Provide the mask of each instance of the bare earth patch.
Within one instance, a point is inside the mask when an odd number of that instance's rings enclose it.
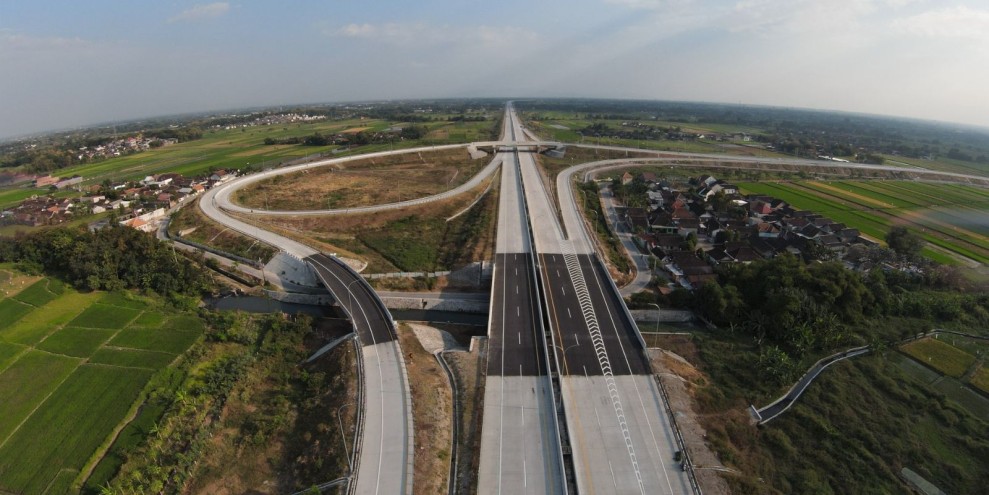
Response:
[[[327,216],[263,217],[239,216],[246,221],[259,224],[264,228],[315,247],[325,252],[335,252],[343,256],[368,263],[366,273],[383,273],[405,271],[440,271],[458,267],[471,262],[489,259],[493,252],[497,225],[497,189],[488,190],[468,212],[448,222],[444,220],[472,204],[488,187],[495,178],[489,178],[473,189],[455,197],[399,209],[388,210],[367,214],[354,214]],[[419,268],[403,262],[408,260],[402,251],[417,248]]]
[[[415,152],[391,156],[370,158],[315,168],[278,176],[250,185],[236,193],[235,201],[243,206],[256,209],[295,210],[345,208],[398,202],[437,194],[464,183],[486,164],[488,160],[471,160],[463,149]]]
[[[413,417],[415,434],[414,445],[414,493],[444,494],[447,490],[451,458],[452,414],[452,400],[450,387],[445,374],[434,356],[424,349],[407,323],[399,323],[398,334],[405,359],[412,396]]]
[[[717,473],[727,470],[706,443],[706,432],[697,420],[697,410],[694,398],[695,387],[706,384],[707,380],[703,373],[677,354],[660,349],[649,349],[650,360],[654,370],[666,389],[670,400],[670,406],[676,416],[677,423],[683,436],[687,451],[695,468],[695,475],[703,493],[711,495],[726,495],[730,492],[727,482]]]

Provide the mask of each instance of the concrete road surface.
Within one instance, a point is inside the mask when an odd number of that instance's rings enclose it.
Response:
[[[478,481],[478,494],[556,494],[564,492],[564,478],[551,383],[547,374],[539,304],[529,233],[515,153],[500,153],[502,169],[496,250],[489,317],[488,346]],[[513,138],[511,121],[506,112],[502,137]]]
[[[528,211],[535,237],[535,246],[557,360],[560,364],[562,394],[578,492],[583,493],[608,494],[685,494],[690,492],[687,476],[672,460],[675,452],[675,438],[647,360],[641,338],[617,290],[596,254],[573,198],[569,180],[557,184],[559,205],[552,201],[532,157],[522,155],[520,164]]]

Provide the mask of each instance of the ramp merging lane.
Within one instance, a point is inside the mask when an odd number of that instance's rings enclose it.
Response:
[[[563,469],[551,383],[547,374],[538,296],[529,234],[515,153],[501,153],[502,168],[496,251],[489,318],[488,345],[478,480],[478,494],[559,494],[564,492]],[[512,132],[506,112],[504,135]]]
[[[359,451],[352,476],[353,494],[392,494],[411,493],[413,476],[413,433],[411,401],[405,368],[391,316],[373,290],[362,277],[336,258],[327,256],[308,246],[233,218],[225,210],[230,205],[224,201],[230,193],[243,185],[242,181],[236,180],[212,189],[199,202],[201,210],[212,219],[234,230],[283,250],[305,262],[313,269],[326,288],[341,305],[352,321],[361,344],[364,375],[363,425]]]
[[[541,174],[530,154],[519,154],[519,164],[529,216],[534,234],[539,271],[560,379],[578,492],[600,494],[685,494],[691,491],[687,477],[673,458],[677,449],[674,434],[659,391],[651,372],[641,337],[607,271],[595,254],[569,190],[569,183],[560,189],[560,213],[551,200]],[[524,136],[516,117],[511,114],[516,135]]]

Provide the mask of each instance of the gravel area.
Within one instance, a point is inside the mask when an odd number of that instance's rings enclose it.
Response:
[[[460,351],[466,351],[467,348],[459,344],[453,336],[449,333],[424,324],[414,323],[408,323],[422,346],[427,352],[432,353],[455,350]]]

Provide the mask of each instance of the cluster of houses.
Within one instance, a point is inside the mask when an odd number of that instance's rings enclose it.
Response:
[[[67,178],[61,178],[56,176],[47,175],[43,176],[38,176],[33,179],[34,187],[44,188],[46,187],[60,190],[65,189],[82,183],[83,179],[81,176],[74,176]]]
[[[741,196],[734,184],[706,175],[690,179],[688,184],[672,184],[648,172],[633,176],[627,171],[620,180],[626,184],[636,180],[647,184],[647,206],[643,208],[625,208],[621,216],[638,245],[659,258],[675,283],[690,290],[716,277],[715,268],[722,264],[745,263],[773,257],[785,252],[809,259],[843,259],[852,245],[873,246],[875,242],[863,237],[858,230],[811,211],[796,210],[784,201],[769,196],[755,195]],[[871,266],[864,264],[851,267],[866,270]]]
[[[139,181],[115,184],[82,186],[82,177],[77,177],[82,195],[77,197],[33,196],[16,206],[0,213],[0,223],[34,226],[57,225],[84,215],[98,214],[113,210],[117,210],[120,223],[144,231],[151,231],[157,228],[157,221],[164,217],[166,211],[218,184],[234,178],[235,173],[219,170],[205,177],[189,178],[180,174],[170,173],[148,176]]]
[[[239,128],[273,125],[281,125],[294,123],[310,122],[327,119],[322,115],[314,115],[290,113],[284,114],[275,114],[259,117],[251,121],[239,124],[228,124],[222,125],[218,124],[211,126],[216,129],[223,129],[227,130]]]
[[[154,137],[146,137],[140,135],[114,140],[101,145],[91,146],[82,146],[77,149],[77,157],[80,161],[106,158],[134,152],[146,151],[154,147],[171,145],[177,143],[178,139],[161,139]]]

